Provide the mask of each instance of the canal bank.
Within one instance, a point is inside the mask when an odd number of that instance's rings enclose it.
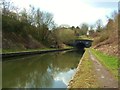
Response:
[[[96,57],[95,53],[94,54],[92,49],[86,49],[86,50],[78,65],[77,70],[75,74],[69,83],[68,86],[69,89],[76,88],[118,88],[118,81],[115,77],[114,74],[112,74],[110,69],[106,67],[110,65],[106,65],[106,66],[98,59],[100,58]],[[112,65],[117,66],[116,65],[112,63],[115,63],[107,56],[109,58],[105,58],[105,61],[104,58],[102,58],[103,60],[101,61],[105,62],[106,59],[107,61],[106,63],[110,64],[108,63],[111,62],[111,66]],[[97,52],[96,53],[96,54],[100,55]],[[100,56],[102,57],[105,55]],[[114,66],[110,67],[112,68]],[[117,68],[116,69],[117,71]]]
[[[77,68],[76,72],[72,79],[70,81],[68,85],[68,89],[77,88],[94,88],[98,87],[98,83],[97,82],[96,84],[97,80],[94,73],[93,68],[93,66],[90,60],[89,61],[89,56],[88,49],[86,49],[85,52],[80,60],[80,61]]]
[[[41,54],[51,52],[57,52],[61,51],[72,50],[74,48],[67,48],[65,49],[54,49],[46,50],[42,50],[28,51],[18,52],[4,53],[1,55],[0,56],[2,56],[2,58],[7,58],[12,57],[23,56],[30,55]]]
[[[69,50],[67,51],[56,52],[41,54],[33,55],[18,57],[4,58],[7,60],[4,62],[2,62],[2,82],[3,88],[67,88],[67,86],[70,80],[74,74],[75,72],[80,59],[82,57],[83,53],[79,51],[73,50]]]

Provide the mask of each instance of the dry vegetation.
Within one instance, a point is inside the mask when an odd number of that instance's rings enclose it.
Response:
[[[13,12],[12,8],[7,8],[10,7],[14,7],[15,9],[15,6],[11,4],[11,2],[4,0],[4,2],[2,4],[2,24],[2,45],[3,51],[11,51],[25,50],[32,49],[49,48],[65,48],[66,46],[64,43],[68,42],[74,39],[75,35],[74,36],[74,31],[70,29],[64,29],[56,27],[56,25],[53,19],[53,15],[51,13],[43,11],[40,11],[40,9],[33,6],[30,6],[29,9],[31,10],[27,11],[26,9],[19,10],[21,11],[16,10],[16,12]]]
[[[111,55],[115,55],[118,56],[118,14],[115,14],[113,18],[108,20],[108,22],[106,26],[105,25],[105,29],[104,27],[102,31],[97,34],[97,37],[95,37],[94,44],[94,48],[99,50],[103,52]]]

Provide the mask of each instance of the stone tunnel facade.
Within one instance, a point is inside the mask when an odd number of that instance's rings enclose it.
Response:
[[[69,45],[72,46],[73,46],[80,49],[88,48],[92,46],[92,42],[94,41],[91,40],[76,40],[71,44]]]

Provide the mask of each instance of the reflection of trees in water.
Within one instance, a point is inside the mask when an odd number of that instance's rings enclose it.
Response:
[[[3,87],[13,87],[18,86],[19,83],[20,85],[20,87],[25,87],[26,85],[27,84],[28,84],[34,87],[49,86],[47,87],[51,86],[52,82],[52,78],[53,79],[51,75],[47,71],[48,66],[49,62],[46,62],[44,58],[43,57],[45,56],[34,56],[36,57],[24,58],[24,60],[20,61],[22,60],[11,62],[4,62],[3,65]],[[44,82],[46,81],[47,83]],[[44,84],[46,85],[43,85]]]
[[[48,87],[52,86],[53,82],[53,74],[56,73],[67,71],[71,68],[75,68],[77,65],[81,56],[81,54],[80,53],[76,54],[75,52],[70,52],[62,53],[58,52],[56,53],[51,53],[42,55],[30,56],[32,57],[18,58],[21,60],[7,62],[3,62],[3,87],[15,87],[19,85],[21,86],[19,87],[26,87],[24,86],[33,87]]]
[[[59,52],[54,55],[54,60],[52,61],[52,65],[54,66],[50,67],[54,69],[54,71],[59,71],[57,72],[63,71],[67,71],[71,68],[72,69],[76,68],[77,65],[80,59],[80,57],[83,55],[81,53],[77,53],[72,51],[71,52],[67,52],[64,54],[63,54]]]

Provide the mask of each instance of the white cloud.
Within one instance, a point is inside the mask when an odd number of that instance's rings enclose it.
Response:
[[[72,77],[75,73],[76,69],[71,70],[73,69],[68,70],[70,71],[65,72],[61,72],[56,74],[54,78],[55,81],[60,81],[64,83],[66,85],[68,85],[69,82]]]
[[[112,11],[110,10],[112,9],[98,8],[94,8],[86,4],[79,1],[77,2],[69,2],[69,3],[67,6],[66,4],[64,5],[63,3],[62,7],[58,7],[58,10],[57,7],[55,11],[54,9],[54,14],[55,14],[54,16],[56,21],[60,26],[60,24],[64,24],[75,25],[76,26],[84,22],[88,23],[90,23],[88,24],[93,23],[97,20],[101,18],[102,20],[103,18],[105,22],[105,16]]]
[[[55,21],[58,25],[63,24],[75,25],[75,26],[79,25],[84,22],[91,24],[91,23],[95,23],[96,20],[101,19],[105,22],[105,16],[109,14],[112,10],[113,9],[103,8],[95,8],[90,5],[89,4],[89,3],[84,2],[80,0],[30,0],[32,1],[28,0],[24,1],[20,0],[12,0],[12,1],[17,3],[18,5],[19,6],[27,8],[29,5],[30,4],[35,6],[36,7],[40,7],[41,10],[44,10],[50,12],[54,14],[54,19]]]

